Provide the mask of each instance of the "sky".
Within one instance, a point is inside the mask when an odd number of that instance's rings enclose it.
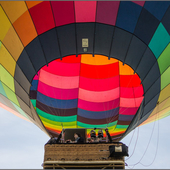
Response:
[[[43,161],[44,153],[44,145],[50,138],[40,129],[35,125],[31,123],[19,118],[11,113],[5,110],[0,108],[0,165],[0,169],[43,169],[42,165]],[[125,169],[170,169],[170,133],[170,116],[166,118],[147,125],[141,126],[137,128],[121,141],[129,147],[129,157],[125,157],[125,161],[127,165]]]

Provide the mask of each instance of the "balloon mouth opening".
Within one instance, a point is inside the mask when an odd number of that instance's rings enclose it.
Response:
[[[48,66],[43,66],[34,77],[32,81],[32,85],[30,89],[30,98],[33,105],[43,124],[50,133],[56,134],[60,133],[63,124],[64,128],[86,128],[89,130],[95,128],[104,128],[108,127],[112,136],[120,136],[125,132],[138,110],[144,97],[144,92],[140,77],[135,73],[133,69],[129,66],[116,59],[107,57],[103,55],[94,55],[94,57],[90,54],[82,54],[77,56],[73,54],[62,59],[56,59],[49,63]]]

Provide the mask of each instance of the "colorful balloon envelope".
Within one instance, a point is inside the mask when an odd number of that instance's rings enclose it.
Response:
[[[135,128],[140,125],[146,124],[168,116],[170,112],[170,103],[169,99],[170,95],[170,57],[170,25],[170,2],[162,1],[138,1],[134,2],[128,1],[0,1],[0,106],[5,109],[24,119],[34,123],[46,133],[51,136],[56,136],[61,132],[62,128],[86,128],[88,133],[92,128],[108,128],[111,135],[114,141],[119,141]]]

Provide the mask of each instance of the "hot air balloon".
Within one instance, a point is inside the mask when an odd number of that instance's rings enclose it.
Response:
[[[169,58],[170,40],[170,29],[169,25],[170,13],[169,2],[155,1],[152,2],[108,1],[0,1],[0,106],[20,117],[35,124],[50,136],[57,136],[63,128],[86,128],[89,130],[95,128],[108,128],[114,141],[119,141],[135,128],[140,125],[143,125],[168,116],[170,111],[169,92],[170,87],[169,70],[170,62]]]

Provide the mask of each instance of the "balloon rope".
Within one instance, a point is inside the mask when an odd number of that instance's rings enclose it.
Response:
[[[159,139],[159,120],[158,123],[158,128],[157,143],[156,152],[153,160],[149,165],[145,165],[141,163],[141,162],[147,151],[151,141],[151,137],[152,138],[155,127],[156,117],[155,118],[154,125],[153,126],[149,141],[147,146],[141,158],[137,163],[130,165],[128,166],[133,166],[134,167],[138,164],[140,164],[144,166],[149,166],[153,164],[156,158],[158,148],[158,144],[159,142],[158,143]],[[127,158],[126,162],[128,160]]]
[[[140,162],[140,164],[141,164],[146,167],[147,167],[153,164],[156,158],[158,149],[159,139],[159,116],[158,117],[158,121],[157,119],[158,123],[158,128],[157,135],[157,139],[156,152],[154,156],[154,158],[152,162],[150,164],[146,165],[145,165]],[[157,114],[159,115],[159,113]]]
[[[137,127],[138,129],[137,133],[137,137],[133,151],[131,156],[127,159],[126,160],[130,159],[134,153],[134,151],[135,151],[138,139],[139,131],[139,127]],[[138,118],[138,119],[135,126],[137,125],[140,119],[141,111],[139,111]],[[128,146],[129,147],[131,143],[134,136],[134,135],[136,128],[135,129],[132,136],[130,140],[130,142]]]
[[[141,112],[141,108],[139,110],[138,118],[136,124],[134,126],[136,126],[138,123],[140,119],[141,113],[143,113]],[[134,129],[132,137],[131,138],[129,144],[128,144],[128,148],[131,145],[131,143],[134,136],[134,135],[136,128]],[[140,106],[141,107],[141,106]]]
[[[136,128],[138,128],[137,135],[137,139],[136,139],[134,148],[130,157],[126,159],[126,161],[130,159],[133,155],[135,151],[137,145],[139,133],[139,127]]]
[[[136,129],[136,127],[133,131],[133,133],[129,143],[127,146],[129,147],[130,146],[135,133]]]

